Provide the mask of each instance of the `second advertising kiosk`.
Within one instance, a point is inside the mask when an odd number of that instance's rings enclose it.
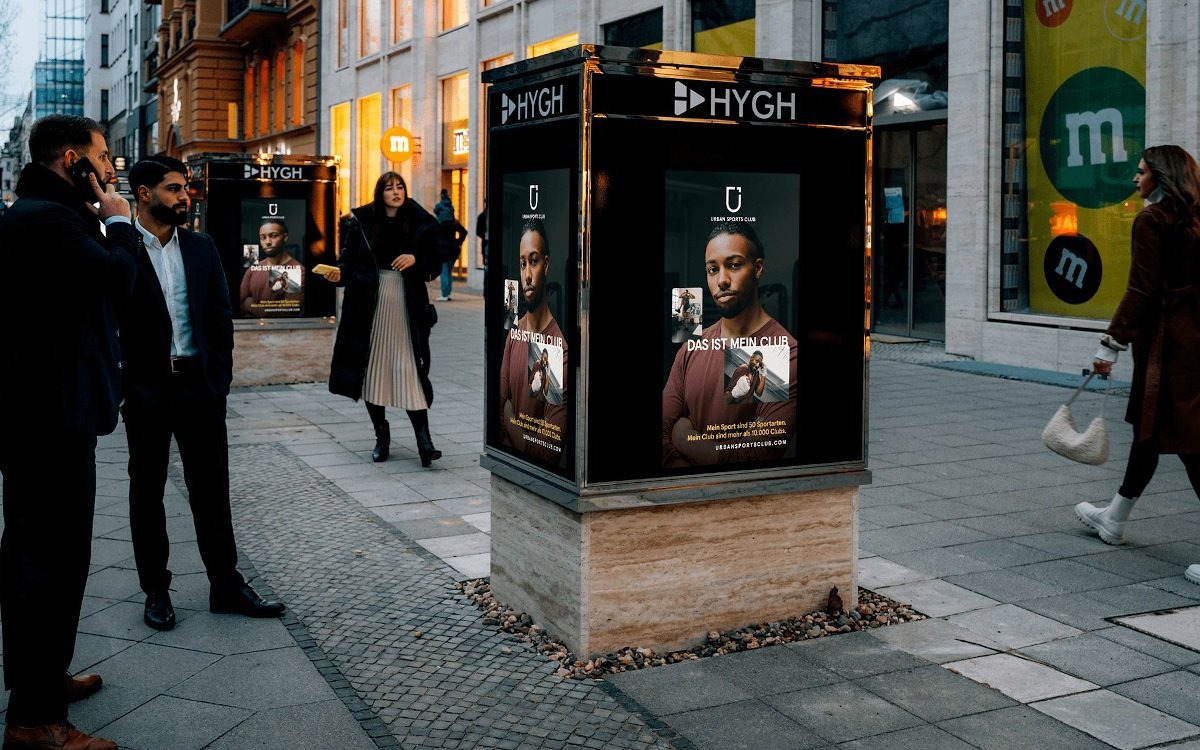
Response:
[[[856,605],[857,487],[870,481],[866,466],[871,95],[878,68],[583,45],[487,72],[489,249],[486,283],[487,382],[485,467],[492,472],[491,586],[497,599],[529,615],[583,659],[633,645],[661,651],[700,643],[708,632],[783,619],[822,608],[835,585],[847,607]]]

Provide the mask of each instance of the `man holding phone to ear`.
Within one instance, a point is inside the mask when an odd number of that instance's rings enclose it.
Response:
[[[94,693],[101,683],[99,675],[70,676],[79,616],[89,568],[96,485],[95,450],[98,436],[115,431],[122,373],[116,309],[129,297],[137,274],[138,234],[130,221],[130,206],[111,184],[115,176],[102,127],[87,117],[57,114],[38,119],[29,135],[32,162],[24,167],[16,187],[18,199],[0,219],[0,255],[7,273],[0,275],[0,310],[8,324],[0,328],[0,391],[8,395],[0,431],[0,470],[3,474],[4,533],[0,545],[0,616],[3,628],[4,682],[10,693],[3,744],[6,749],[70,748],[80,750],[115,750],[115,743],[82,733],[67,721],[67,703]],[[45,263],[70,270],[52,290],[33,280],[51,269]]]

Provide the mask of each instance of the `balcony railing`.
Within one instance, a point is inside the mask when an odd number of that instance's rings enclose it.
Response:
[[[266,32],[285,25],[288,6],[288,0],[226,0],[226,23],[220,31],[221,38],[244,42],[253,40]]]

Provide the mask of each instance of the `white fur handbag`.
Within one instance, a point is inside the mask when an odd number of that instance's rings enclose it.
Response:
[[[1106,387],[1098,415],[1094,418],[1083,432],[1078,431],[1071,410],[1071,405],[1095,375],[1092,371],[1066,402],[1060,406],[1043,430],[1041,439],[1050,450],[1074,461],[1091,465],[1099,465],[1106,462],[1109,452],[1109,441],[1104,416],[1104,411],[1112,381]]]

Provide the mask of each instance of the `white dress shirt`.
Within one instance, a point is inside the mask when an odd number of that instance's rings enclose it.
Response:
[[[178,231],[174,230],[171,237],[164,246],[156,236],[144,228],[139,221],[134,224],[143,237],[145,247],[161,287],[172,324],[171,356],[185,357],[196,355],[196,350],[193,340],[188,304],[185,271],[178,238]]]

